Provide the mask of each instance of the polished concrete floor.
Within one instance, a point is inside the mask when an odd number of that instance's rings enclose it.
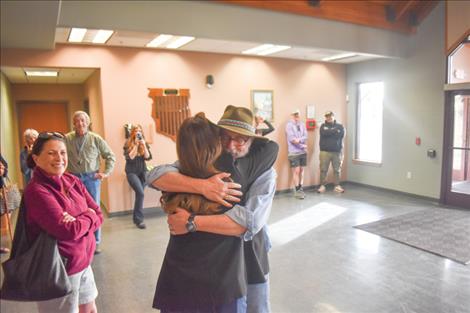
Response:
[[[272,313],[470,313],[470,267],[354,228],[353,226],[436,206],[433,202],[395,193],[354,185],[346,185],[346,193],[336,194],[330,191],[320,195],[309,191],[305,200],[294,199],[290,194],[276,195],[269,224],[274,247],[270,253],[271,267],[271,301]],[[130,215],[106,219],[104,227],[103,253],[95,258],[93,267],[100,294],[97,300],[98,311],[102,313],[135,313],[156,312],[151,306],[155,285],[169,235],[164,214],[154,213],[146,217],[147,230],[140,230],[133,226]],[[33,304],[1,301],[1,313],[31,313],[36,312]]]

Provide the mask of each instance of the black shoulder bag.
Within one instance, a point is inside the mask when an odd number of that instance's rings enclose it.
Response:
[[[14,236],[10,258],[2,264],[4,274],[4,278],[0,294],[0,298],[7,300],[24,301],[43,301],[62,297],[72,292],[72,287],[62,260],[57,247],[57,240],[42,231],[34,242],[30,243],[27,237],[26,230],[26,209],[23,198],[21,202]]]

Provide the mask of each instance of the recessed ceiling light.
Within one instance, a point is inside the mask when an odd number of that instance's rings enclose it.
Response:
[[[292,48],[289,46],[278,45],[268,44],[262,44],[264,45],[257,46],[253,48],[243,51],[242,50],[242,54],[247,54],[262,55],[262,56],[271,54],[285,50]]]
[[[86,28],[72,28],[68,39],[69,42],[82,42],[87,30]]]
[[[57,77],[58,75],[58,71],[56,70],[25,70],[25,74],[28,76],[32,76],[47,77]]]
[[[358,55],[354,53],[342,53],[344,54],[340,54],[328,57],[323,58],[322,61],[334,61],[342,59],[350,58]]]
[[[157,47],[161,45],[169,40],[174,36],[166,34],[161,34],[145,45],[148,47]]]
[[[98,43],[102,44],[107,42],[107,40],[111,37],[114,32],[115,31],[109,30],[99,30],[95,36],[92,41],[94,43]]]
[[[271,48],[275,46],[271,44],[262,44],[264,45],[257,46],[253,48],[247,49],[249,50],[242,51],[242,54],[256,54],[260,52]]]
[[[186,36],[181,36],[174,41],[167,45],[166,48],[172,49],[176,49],[181,47],[186,44],[194,40],[195,38],[196,37]]]
[[[256,54],[259,55],[267,55],[272,54],[292,48],[289,46],[275,45],[274,47],[264,50]]]

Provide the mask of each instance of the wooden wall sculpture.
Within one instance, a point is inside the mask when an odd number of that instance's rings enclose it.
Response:
[[[189,105],[189,89],[172,89],[150,88],[148,96],[153,100],[152,109],[152,116],[155,122],[156,128],[156,132],[166,136],[170,138],[174,141],[176,141],[176,137],[178,130],[184,119],[191,116]]]

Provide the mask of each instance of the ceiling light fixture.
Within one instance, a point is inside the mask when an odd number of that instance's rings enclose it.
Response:
[[[57,77],[58,75],[58,71],[54,70],[25,70],[25,74],[30,77],[36,76],[37,77]]]
[[[243,51],[242,50],[242,54],[262,55],[261,56],[272,54],[292,48],[289,46],[278,45],[268,44],[262,44],[264,45],[257,46],[253,48]]]
[[[275,45],[274,47],[264,50],[256,54],[259,55],[263,55],[261,56],[272,54],[292,48],[289,46]]]
[[[270,49],[275,46],[271,44],[262,44],[264,45],[257,46],[253,48],[243,51],[242,50],[242,54],[257,54],[262,51],[269,49]]]
[[[99,30],[95,36],[92,41],[94,43],[103,44],[107,42],[114,32],[115,31],[109,30]]]
[[[161,45],[169,40],[174,36],[166,34],[161,34],[145,45],[148,47],[157,47]]]
[[[195,38],[196,37],[186,36],[181,36],[174,41],[167,45],[166,48],[173,49],[177,49],[181,47],[194,40]]]
[[[69,42],[82,42],[87,30],[86,28],[72,28],[68,39]]]
[[[335,61],[343,59],[350,58],[358,55],[354,53],[342,53],[344,54],[340,54],[328,57],[323,58],[322,61]]]

